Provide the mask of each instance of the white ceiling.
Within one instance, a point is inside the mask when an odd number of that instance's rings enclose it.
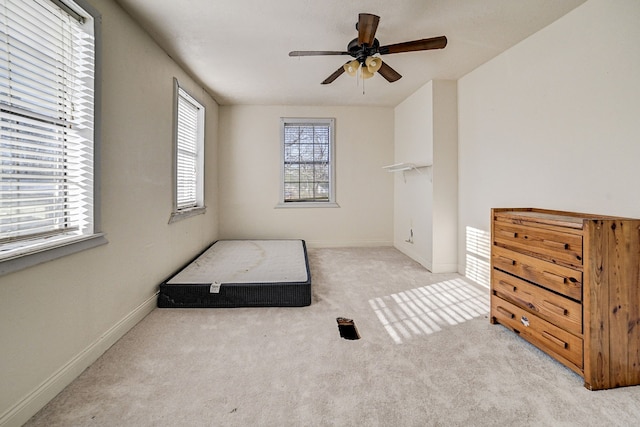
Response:
[[[395,106],[427,82],[434,79],[457,79],[559,18],[586,0],[370,0],[116,0],[119,4],[133,16],[171,56],[196,78],[220,104],[283,105],[350,105]],[[384,55],[384,61],[404,76],[398,82],[389,83],[379,75],[365,81],[364,94],[362,84],[345,73],[330,85],[319,84],[347,60],[349,56],[289,57],[288,52],[294,50],[346,50],[347,43],[358,35],[354,25],[360,12],[373,13],[381,17],[376,36],[383,45],[444,35],[448,38],[447,48],[439,50]]]

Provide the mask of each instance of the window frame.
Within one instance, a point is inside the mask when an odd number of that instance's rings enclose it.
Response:
[[[335,208],[339,207],[336,197],[335,136],[335,118],[303,118],[281,117],[280,124],[280,177],[279,200],[275,208]],[[285,128],[289,124],[328,125],[329,129],[329,197],[327,201],[285,201]]]
[[[51,237],[34,238],[32,245],[26,245],[13,253],[0,258],[0,276],[21,270],[108,243],[107,239],[101,229],[101,203],[100,184],[101,172],[100,168],[101,124],[101,104],[102,56],[101,13],[85,0],[72,0],[72,3],[61,0],[50,0],[75,18],[82,17],[86,19],[90,19],[93,25],[94,47],[94,79],[93,83],[94,97],[93,113],[94,117],[93,132],[93,205],[92,213],[93,219],[93,232],[82,235],[70,236],[59,235]]]
[[[174,104],[173,127],[173,172],[172,170],[173,181],[172,185],[173,191],[172,212],[169,221],[170,224],[177,221],[205,213],[206,209],[204,197],[204,177],[205,173],[204,160],[205,138],[205,124],[206,110],[205,106],[194,97],[185,89],[180,84],[177,78],[174,78]],[[196,181],[195,185],[196,201],[196,205],[183,208],[178,208],[178,167],[179,145],[178,131],[179,113],[179,103],[180,97],[195,105],[198,109],[197,122],[196,161]]]

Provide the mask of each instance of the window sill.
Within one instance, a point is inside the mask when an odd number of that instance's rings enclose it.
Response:
[[[280,201],[275,207],[276,209],[285,208],[339,208],[340,206],[335,202],[291,202],[285,203]]]
[[[198,215],[206,213],[206,206],[199,206],[201,207],[196,207],[182,210],[173,212],[169,220],[169,224]]]
[[[0,276],[14,272],[46,262],[89,249],[108,243],[103,233],[98,233],[88,236],[70,237],[66,239],[61,239],[54,242],[47,246],[43,245],[37,248],[27,249],[13,255],[9,254],[4,257],[0,256]]]

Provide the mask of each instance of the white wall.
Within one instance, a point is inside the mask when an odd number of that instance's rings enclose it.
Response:
[[[467,233],[488,233],[491,207],[527,206],[592,213],[640,217],[640,200],[638,196],[640,145],[640,3],[636,0],[590,0],[551,25],[459,80],[459,253],[460,271],[465,272]]]
[[[457,82],[448,80],[435,80],[433,84],[433,156],[434,160],[432,173],[433,197],[433,267],[432,272],[457,272],[457,263],[458,183],[458,135]]]
[[[90,0],[102,14],[103,53],[102,148],[102,227],[109,244],[0,277],[0,425],[20,425],[58,392],[132,326],[155,306],[155,294],[158,284],[217,237],[217,175],[216,166],[218,105],[165,54],[112,0]],[[206,214],[168,225],[172,207],[172,146],[173,76],[207,108],[205,197],[208,208]]]
[[[306,240],[309,246],[367,246],[392,244],[392,178],[380,168],[393,160],[393,110],[389,108],[337,107],[244,106],[221,106],[220,111],[220,238],[300,238]],[[308,117],[335,118],[336,195],[339,208],[275,208],[280,194],[280,117]]]
[[[394,163],[412,163],[416,165],[434,165],[430,167],[396,174],[394,185],[394,246],[433,272],[451,272],[457,269],[457,85],[455,81],[436,80],[429,82],[398,105],[395,109]]]
[[[418,171],[400,172],[394,174],[394,246],[427,268],[432,270],[433,256],[433,188],[431,179],[432,169],[423,168]],[[413,163],[417,165],[432,165],[433,158],[433,82],[429,82],[407,98],[394,109],[395,119],[394,144],[394,163]],[[409,243],[410,237],[410,230],[413,230],[413,241]]]

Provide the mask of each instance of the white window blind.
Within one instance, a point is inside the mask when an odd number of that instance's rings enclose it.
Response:
[[[93,233],[93,155],[94,99],[93,89],[95,48],[92,24],[78,20],[49,0],[0,0],[0,241],[3,251],[11,247],[6,243],[62,234],[80,235]]]
[[[191,208],[202,205],[201,184],[202,166],[201,157],[203,142],[203,129],[204,107],[189,95],[182,88],[178,88],[177,122],[176,137],[176,209],[181,210]]]

